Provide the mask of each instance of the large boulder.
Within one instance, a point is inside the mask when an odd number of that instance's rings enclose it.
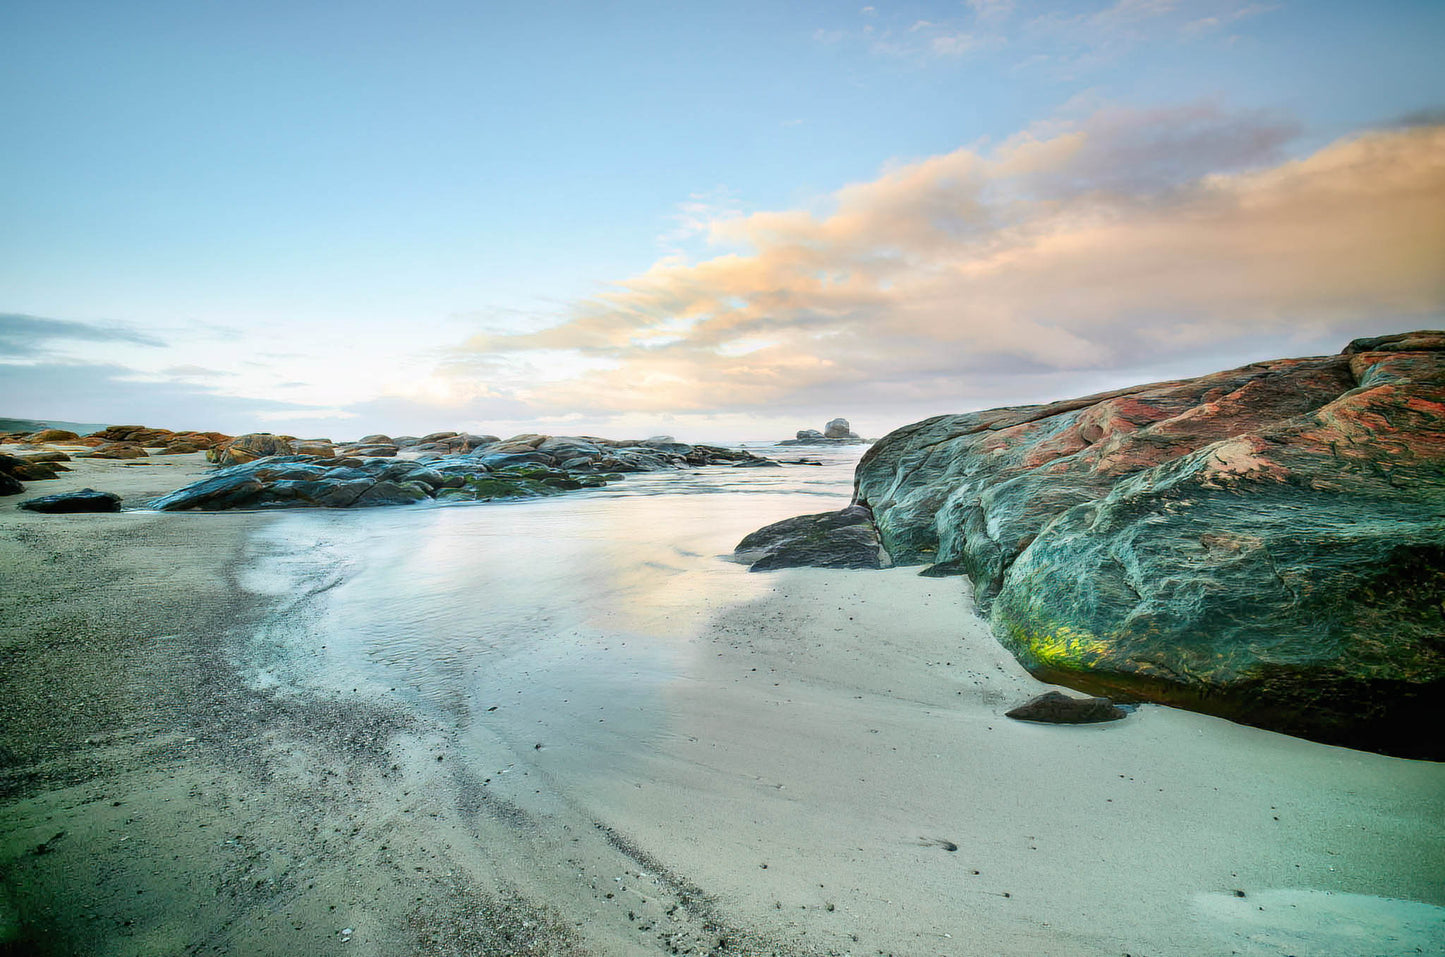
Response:
[[[1435,734],[1445,683],[1445,332],[1421,332],[1354,341],[1338,356],[1270,361],[1193,379],[1146,385],[1045,405],[937,417],[897,430],[870,449],[858,466],[855,501],[872,507],[883,544],[896,561],[955,569],[968,574],[999,638],[1038,676],[1087,691],[1138,696],[1323,740],[1411,756],[1445,758],[1445,739]]]
[[[848,420],[840,417],[831,420],[825,425],[824,438],[838,439],[857,438],[856,434],[851,431]]]
[[[289,438],[268,433],[248,433],[236,437],[226,442],[217,444],[207,451],[207,459],[224,467],[244,464],[272,456],[288,456],[293,454],[293,447]]]
[[[891,560],[880,544],[869,509],[855,505],[836,511],[800,516],[774,523],[748,535],[735,547],[734,558],[749,565],[751,572],[793,567],[860,568],[878,569],[891,566]]]

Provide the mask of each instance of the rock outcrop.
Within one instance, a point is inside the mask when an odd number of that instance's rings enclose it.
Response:
[[[779,445],[848,445],[865,444],[866,440],[851,431],[849,421],[840,417],[831,420],[827,423],[823,432],[811,429],[798,430],[794,439],[780,441]]]
[[[855,502],[872,508],[882,543],[894,560],[967,574],[998,638],[1037,676],[1086,691],[1160,701],[1324,741],[1409,756],[1445,758],[1445,740],[1436,734],[1445,684],[1445,331],[1356,339],[1340,355],[1264,362],[1197,378],[1139,386],[1069,401],[932,418],[898,430],[873,445],[857,467]]]

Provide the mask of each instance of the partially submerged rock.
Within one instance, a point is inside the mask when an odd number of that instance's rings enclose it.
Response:
[[[17,508],[44,513],[116,512],[120,510],[121,497],[113,493],[99,492],[89,487],[80,491],[64,493],[33,499],[20,503]]]
[[[1051,691],[1040,695],[1005,713],[1007,717],[1020,720],[1044,723],[1065,724],[1096,723],[1123,719],[1128,713],[1107,698],[1097,697],[1076,698],[1057,691]]]
[[[881,545],[869,510],[859,506],[851,506],[842,510],[795,517],[772,524],[748,535],[737,545],[734,554],[736,560],[750,565],[751,572],[793,567],[857,568],[887,568],[892,563]]]

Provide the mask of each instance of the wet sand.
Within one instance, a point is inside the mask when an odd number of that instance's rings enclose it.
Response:
[[[300,560],[277,585],[278,545],[317,528],[343,545],[368,517],[353,513],[307,521],[260,513],[42,516],[13,509],[21,498],[90,485],[138,500],[173,489],[204,468],[195,455],[134,464],[93,461],[0,505],[0,697],[0,954],[650,954],[654,953],[1084,955],[1439,953],[1445,929],[1445,767],[1327,747],[1154,706],[1108,726],[1057,728],[1009,722],[1001,713],[1041,689],[988,635],[957,580],[920,579],[905,568],[882,573],[800,570],[760,577],[717,569],[704,597],[683,596],[642,620],[625,602],[587,612],[588,638],[530,658],[504,657],[446,683],[408,690],[405,669],[329,627],[374,581],[377,569]],[[368,666],[351,672],[328,657],[342,652]]]

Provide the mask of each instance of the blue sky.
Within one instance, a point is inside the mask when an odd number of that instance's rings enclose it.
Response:
[[[691,439],[777,437],[841,414],[872,435],[933,413],[1028,401],[1284,354],[1335,351],[1354,335],[1443,324],[1445,4],[1125,0],[1062,4],[999,0],[907,4],[91,3],[11,1],[0,8],[0,209],[0,415],[317,435],[440,430],[672,433]]]

